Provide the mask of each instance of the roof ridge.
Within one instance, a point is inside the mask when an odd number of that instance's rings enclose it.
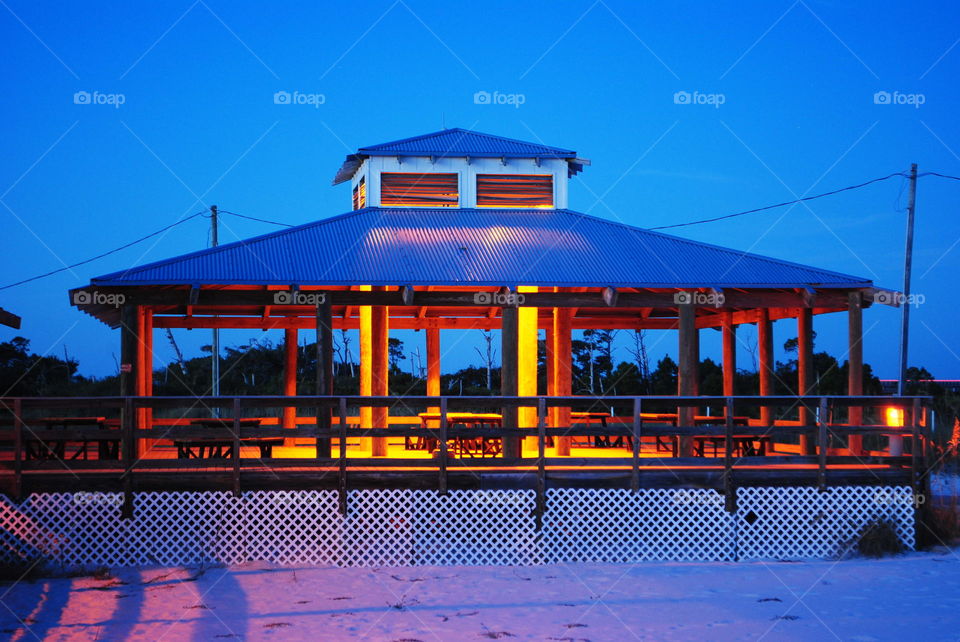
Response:
[[[519,144],[550,150],[554,153],[560,152],[568,154],[574,154],[574,151],[566,148],[562,148],[537,142],[529,141],[473,130],[455,127],[396,140],[360,147],[358,151],[389,147],[413,141],[426,139],[452,133],[459,133],[477,136],[492,140],[504,141]]]

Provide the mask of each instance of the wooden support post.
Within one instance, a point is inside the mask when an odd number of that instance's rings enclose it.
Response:
[[[813,312],[811,308],[799,308],[797,320],[798,340],[798,381],[797,386],[798,394],[802,396],[810,393],[813,383]],[[814,444],[809,432],[803,432],[800,437],[800,455],[814,455]],[[799,418],[801,425],[806,426],[812,425],[812,414],[809,407],[801,403],[799,410]]]
[[[440,495],[446,495],[448,486],[447,463],[448,465],[448,430],[447,407],[447,401],[446,397],[442,397],[440,401],[439,451],[438,474],[439,472],[438,487],[438,491]]]
[[[358,306],[359,324],[359,351],[360,355],[359,372],[359,395],[364,396],[373,396],[373,347],[372,324],[372,306]],[[373,408],[368,406],[362,406],[359,410],[360,429],[370,429],[373,425]],[[372,439],[362,437],[361,441],[363,450],[372,449]],[[368,291],[372,290],[371,286],[360,286],[356,289],[363,291]]]
[[[374,396],[385,396],[389,395],[388,382],[389,358],[389,308],[385,306],[375,306],[372,311],[371,327],[372,341],[372,383]],[[389,413],[388,407],[377,407],[372,410],[373,428],[389,428],[389,423],[388,419]],[[388,439],[384,437],[373,438],[372,457],[383,457],[388,455]]]
[[[919,399],[914,399],[910,411],[911,450],[910,454],[911,458],[911,478],[914,498],[917,498],[921,493],[921,478],[920,471],[921,457],[923,446],[921,439],[920,424],[920,419],[921,407]]]
[[[827,483],[827,472],[826,465],[829,442],[827,429],[828,415],[827,399],[821,396],[819,406],[819,415],[817,439],[818,461],[818,484],[819,490],[825,491]]]
[[[508,306],[502,308],[501,353],[501,396],[518,396],[518,374],[517,369],[518,347],[518,311],[516,307]],[[521,457],[520,438],[512,435],[503,437],[503,458],[517,458]],[[506,428],[518,428],[518,413],[516,407],[504,407],[502,411],[502,426]]]
[[[142,370],[144,372],[143,395],[149,397],[153,397],[153,370],[154,364],[153,337],[154,331],[153,310],[147,306],[144,310],[144,333],[142,339],[144,346],[144,362]],[[144,409],[144,416],[143,427],[147,429],[153,429],[153,409],[149,407]],[[156,440],[145,440],[145,455],[153,449]]]
[[[233,418],[231,459],[232,467],[232,488],[234,497],[241,497],[240,480],[240,450],[241,446],[240,435],[240,415],[241,407],[239,398],[234,398],[233,402],[232,413]]]
[[[287,328],[284,332],[284,359],[283,382],[283,395],[296,398],[297,390],[298,330],[294,328]],[[297,407],[283,407],[282,420],[282,427],[286,429],[292,429],[297,427],[296,420]]]
[[[863,365],[862,298],[862,293],[858,291],[849,293],[848,298],[848,395],[858,396],[863,394]],[[848,448],[851,455],[858,456],[863,454],[863,436],[850,434],[848,438]],[[848,410],[848,425],[853,426],[863,426],[863,408],[850,406]]]
[[[136,305],[137,312],[136,323],[136,335],[137,339],[136,352],[136,361],[134,366],[135,378],[135,396],[142,397],[146,395],[147,368],[146,355],[146,345],[145,340],[146,332],[145,307]],[[137,407],[135,411],[137,429],[144,429],[148,427],[146,422],[147,416],[147,408]],[[147,455],[148,441],[142,438],[138,443],[138,457],[143,458]]]
[[[698,392],[698,365],[697,361],[699,336],[699,332],[695,326],[696,318],[696,307],[691,304],[682,304],[678,306],[679,328],[678,396],[696,396]],[[684,427],[693,426],[695,422],[696,406],[691,406],[678,407],[678,425]],[[679,439],[679,457],[689,457],[693,455],[693,441],[691,437],[681,435]]]
[[[542,396],[538,401],[537,411],[538,417],[537,421],[538,439],[537,490],[535,513],[535,528],[538,533],[542,530],[543,518],[546,507],[546,503],[545,492],[546,488],[545,479],[545,451],[546,437],[545,433],[546,421],[546,401]]]
[[[426,331],[426,349],[427,371],[426,392],[427,396],[440,396],[441,382],[441,359],[440,328],[428,328]],[[434,421],[427,422],[426,427],[433,428],[437,427],[438,423]],[[439,412],[439,406],[433,406],[426,408],[430,412]]]
[[[519,306],[518,311],[518,329],[517,388],[519,396],[538,396],[538,350],[539,344],[538,311],[537,307],[529,307]],[[521,428],[535,429],[538,421],[536,406],[520,408],[518,412],[518,423]],[[537,293],[537,287],[518,287],[518,300],[527,293]],[[521,441],[531,442],[529,438]]]
[[[773,348],[773,330],[768,308],[758,308],[757,313],[759,368],[759,396],[769,396],[773,393],[772,377],[774,365]],[[765,426],[773,426],[773,409],[767,406],[762,406],[760,412],[761,424]]]
[[[554,387],[552,394],[556,396],[572,396],[572,325],[574,310],[567,308],[553,308],[552,337],[553,341],[552,354],[553,366],[552,370]],[[570,415],[571,411],[570,407],[558,407],[553,409],[555,412],[553,426],[569,428],[571,423]],[[572,438],[567,436],[557,437],[557,456],[570,456]]]
[[[632,452],[631,488],[634,493],[639,492],[640,457],[640,453],[642,426],[642,401],[640,397],[633,398],[632,419],[632,438],[631,442]]]
[[[137,392],[137,380],[138,356],[140,352],[140,342],[137,334],[140,314],[137,305],[124,305],[121,309],[121,321],[120,325],[121,339],[120,395],[125,398],[121,416],[122,441],[125,472],[123,482],[124,497],[121,512],[121,518],[133,518],[133,502],[132,479],[134,463],[139,455],[138,441],[136,433],[137,423],[133,398]]]
[[[724,454],[724,474],[723,479],[726,511],[732,513],[736,512],[737,507],[736,496],[736,490],[733,478],[733,452],[734,424],[734,401],[732,397],[728,395],[725,405],[725,436],[724,443],[725,447]]]
[[[736,326],[733,321],[733,311],[725,308],[722,312],[722,359],[723,381],[723,396],[731,396],[735,395],[736,358]]]
[[[22,471],[23,449],[23,432],[24,424],[22,414],[22,400],[18,397],[14,402],[13,410],[14,414],[14,489],[13,496],[15,501],[19,502],[22,498]]]
[[[339,416],[339,454],[338,501],[340,514],[346,516],[348,512],[347,479],[347,454],[348,450],[347,445],[348,437],[347,426],[347,404],[346,399],[341,397],[338,404]]]
[[[332,396],[334,392],[333,352],[333,332],[332,309],[329,296],[325,295],[316,307],[317,378],[316,395],[321,396]],[[317,407],[317,431],[329,432],[332,426],[331,417],[332,408],[328,406]],[[331,438],[318,438],[315,443],[315,456],[320,459],[329,458],[331,454]],[[294,351],[294,371],[296,367],[296,355]]]

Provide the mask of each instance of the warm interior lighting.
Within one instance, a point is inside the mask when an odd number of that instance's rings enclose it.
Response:
[[[553,207],[553,175],[483,174],[479,174],[477,178],[477,207],[517,208],[548,208]]]
[[[885,422],[887,426],[894,427],[904,427],[904,410],[900,408],[889,407],[885,409]]]
[[[424,207],[457,207],[459,203],[458,186],[458,175],[454,173],[381,173],[380,202],[381,206]]]
[[[365,177],[361,177],[357,185],[353,189],[353,209],[356,210],[366,207],[366,194]]]

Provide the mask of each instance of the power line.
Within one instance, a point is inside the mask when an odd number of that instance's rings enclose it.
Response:
[[[149,239],[186,222],[203,214],[203,212],[199,212],[158,230],[136,240],[88,259],[42,274],[7,285],[0,287],[0,291],[27,283],[53,275],[86,264],[128,248]]]
[[[842,188],[819,194],[758,208],[717,217],[669,225],[646,228],[652,230],[658,230],[682,227],[718,221],[769,210],[807,201],[813,200],[864,187],[872,184],[890,179],[897,176],[905,177],[908,175],[903,172],[896,172],[883,177],[873,179],[863,183]]]
[[[294,227],[294,225],[289,224],[281,222],[273,221],[249,216],[232,212],[221,210],[219,210],[219,213],[226,214],[250,220],[274,225],[286,227]]]
[[[918,175],[918,177],[933,176],[955,180],[960,181],[960,177],[944,174],[936,172],[925,172]]]

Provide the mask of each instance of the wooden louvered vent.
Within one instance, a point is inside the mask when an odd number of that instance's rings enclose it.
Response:
[[[366,207],[366,193],[365,178],[361,177],[357,185],[353,189],[353,209],[356,210]]]
[[[458,184],[458,175],[454,173],[381,173],[380,202],[382,206],[427,207],[457,207],[459,203]]]
[[[553,175],[479,174],[477,178],[477,207],[544,208],[553,207]]]

